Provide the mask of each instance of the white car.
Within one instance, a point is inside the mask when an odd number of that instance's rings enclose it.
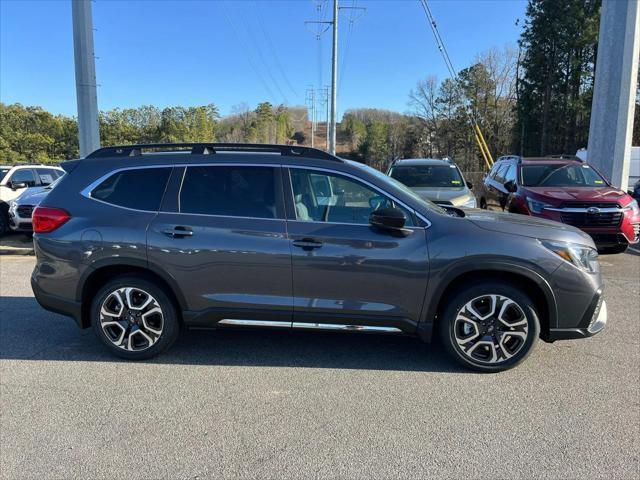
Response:
[[[10,201],[15,199],[23,193],[27,188],[34,187],[40,187],[49,185],[64,174],[64,170],[58,167],[43,165],[28,165],[6,166],[0,165],[0,236],[6,233],[9,228],[9,218],[8,213]]]

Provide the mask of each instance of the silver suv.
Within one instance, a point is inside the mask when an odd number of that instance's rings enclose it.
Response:
[[[11,225],[9,210],[11,202],[16,199],[32,187],[44,187],[49,185],[64,174],[64,170],[58,167],[47,165],[0,165],[0,236],[8,232]]]
[[[466,181],[457,165],[453,161],[446,159],[403,159],[394,161],[388,171],[388,175],[402,183],[414,191],[424,199],[443,206],[452,206],[460,208],[476,208],[476,198],[472,191],[472,184]]]
[[[436,331],[449,353],[465,366],[489,373],[513,367],[526,358],[539,337],[546,341],[586,337],[603,330],[607,316],[597,255],[592,239],[576,228],[536,218],[480,211],[445,211],[377,170],[312,149],[279,145],[173,144],[113,147],[99,150],[83,159],[63,164],[68,173],[33,212],[37,263],[31,279],[36,298],[44,308],[71,316],[82,329],[91,327],[110,352],[127,359],[146,359],[165,351],[176,339],[182,327],[215,328],[266,327],[276,329],[331,330],[413,335],[429,342]]]

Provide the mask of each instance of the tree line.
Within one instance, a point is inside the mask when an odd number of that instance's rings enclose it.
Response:
[[[300,122],[293,122],[293,113],[300,117],[300,112],[282,106],[274,107],[269,102],[262,102],[253,110],[241,106],[236,114],[221,119],[218,108],[214,104],[190,107],[177,106],[161,109],[154,106],[142,106],[138,108],[115,109],[99,113],[99,124],[102,146],[141,143],[214,142],[285,143],[295,136],[294,126]],[[7,105],[0,102],[0,163],[37,162],[54,162],[79,157],[77,119],[61,115],[54,115],[41,108],[15,104]],[[297,136],[303,143],[305,134],[301,133]]]
[[[369,108],[353,109],[346,111],[338,127],[338,154],[358,159],[384,170],[393,159],[413,157],[451,157],[467,171],[481,171],[486,167],[476,145],[471,125],[476,122],[480,125],[493,157],[505,154],[538,155],[573,153],[587,144],[595,70],[601,0],[529,0],[518,45],[492,49],[477,56],[471,65],[459,71],[454,79],[439,79],[431,75],[418,81],[408,95],[406,113]],[[161,142],[229,142],[310,144],[310,124],[307,107],[293,107],[262,102],[253,109],[245,103],[234,106],[229,116],[221,117],[216,104],[190,107],[179,106],[163,108],[146,106],[101,112],[99,120],[102,145]],[[77,121],[73,118],[49,113],[41,108],[0,104],[0,162],[55,161],[78,157]],[[640,121],[635,121],[634,144],[640,144]],[[635,119],[640,118],[640,108],[636,108]],[[635,103],[640,105],[640,92]]]

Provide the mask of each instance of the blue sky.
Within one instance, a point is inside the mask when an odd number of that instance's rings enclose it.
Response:
[[[316,40],[317,25],[304,25],[305,20],[330,19],[331,1],[297,0],[139,1],[95,0],[93,7],[99,109],[103,110],[152,104],[158,106],[216,104],[225,116],[233,105],[246,102],[252,107],[264,100],[292,105],[305,104],[305,89],[311,85],[328,84],[330,80],[330,30]],[[338,115],[350,108],[371,107],[408,111],[408,93],[419,79],[432,75],[445,78],[446,71],[419,2],[412,0],[342,0],[339,5],[365,7],[366,11],[342,10],[340,14]],[[55,113],[75,115],[76,107],[70,0],[33,1],[0,0],[0,102],[41,106]],[[460,69],[470,64],[477,54],[490,48],[516,44],[520,31],[515,19],[524,17],[526,0],[431,0],[430,5],[455,66]]]

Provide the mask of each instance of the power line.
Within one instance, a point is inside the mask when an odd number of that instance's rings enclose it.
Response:
[[[252,29],[248,27],[243,14],[240,18],[242,23],[250,38],[254,45],[256,51],[257,51],[259,60],[261,61],[266,71],[269,78],[280,94],[285,104],[289,103],[287,98],[276,79],[273,75],[271,69],[266,61],[259,43],[257,41]]]
[[[353,35],[353,28],[355,20],[354,17],[354,11],[359,8],[357,6],[358,0],[353,1],[353,8],[350,10],[348,22],[349,22],[349,27],[347,33],[347,37],[345,50],[342,61],[341,68],[341,76],[339,80],[338,89],[338,93],[341,93],[346,70],[347,60],[349,53],[352,35]]]
[[[276,65],[289,89],[295,96],[299,98],[299,96],[297,92],[291,83],[280,61],[275,47],[268,32],[264,27],[264,23],[262,20],[262,16],[260,12],[261,9],[260,2],[255,2],[255,14],[263,34],[267,40],[268,46],[275,60]]]
[[[434,17],[426,0],[421,0],[421,4],[427,17],[438,48],[442,55],[452,80],[462,91],[461,82],[454,68],[443,39],[439,31]],[[468,104],[464,110],[472,124],[476,141],[487,166],[490,169],[494,162],[474,113],[470,109]]]
[[[245,53],[248,62],[251,67],[271,99],[275,103],[277,103],[276,98],[266,82],[253,62],[249,54],[249,50],[241,35],[239,33],[226,8],[225,2],[220,2],[225,17],[238,41]]]
[[[330,119],[329,126],[330,130],[329,139],[329,145],[328,149],[330,154],[335,154],[336,138],[336,125],[337,103],[337,88],[338,34],[339,9],[352,9],[367,10],[362,7],[338,7],[338,0],[333,0],[333,19],[330,21],[306,21],[305,24],[331,25],[332,29],[332,57],[331,88]],[[326,28],[321,32],[323,33],[329,28]]]

